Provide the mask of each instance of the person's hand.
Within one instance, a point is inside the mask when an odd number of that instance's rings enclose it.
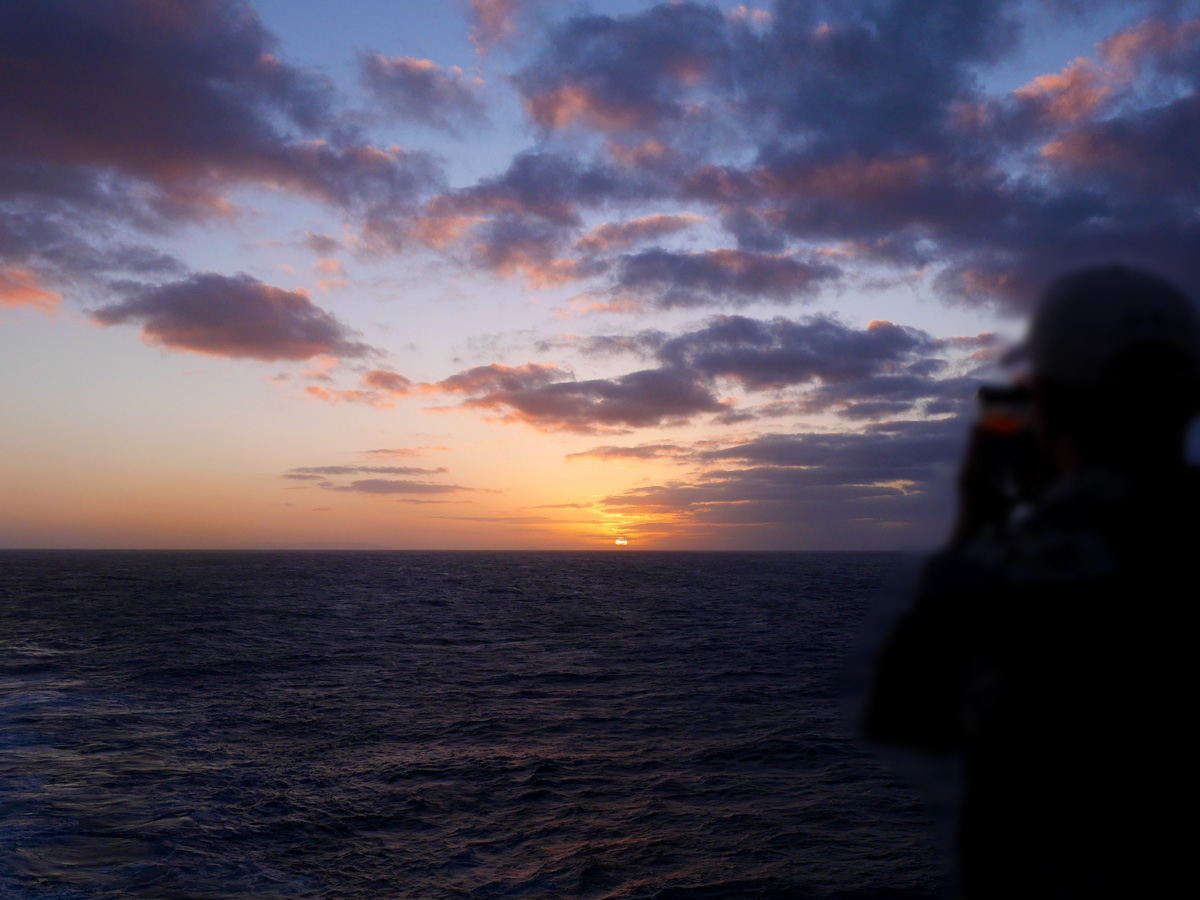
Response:
[[[1051,466],[1031,429],[996,431],[977,424],[972,429],[957,481],[959,506],[952,541],[968,540],[988,529],[1001,528],[1007,523],[1014,508],[1020,504],[1036,502],[1050,479]]]

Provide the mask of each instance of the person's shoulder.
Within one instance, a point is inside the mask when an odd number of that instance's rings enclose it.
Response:
[[[1200,469],[1189,467],[1168,471],[1132,473],[1098,467],[1079,472],[1053,486],[1023,519],[1013,522],[1006,533],[1005,579],[1016,585],[1090,583],[1114,579],[1131,566],[1140,566],[1146,553],[1163,555],[1181,536],[1185,514],[1200,502]]]

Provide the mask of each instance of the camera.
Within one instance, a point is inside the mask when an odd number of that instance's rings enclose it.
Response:
[[[1033,411],[1032,394],[1028,386],[1021,384],[1008,385],[984,385],[979,388],[977,394],[979,409],[979,427],[990,435],[1000,436],[1033,435]]]
[[[960,489],[971,512],[972,527],[1002,526],[1017,508],[1036,502],[1051,479],[1049,462],[1036,434],[1032,391],[1027,385],[1017,383],[1010,385],[984,385],[977,390],[978,417],[966,463],[960,477]]]

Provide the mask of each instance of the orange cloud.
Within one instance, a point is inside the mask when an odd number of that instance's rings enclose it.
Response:
[[[379,448],[370,450],[360,451],[360,455],[375,458],[413,458],[425,456],[431,451],[452,452],[452,447],[440,446],[425,446],[414,448]]]
[[[305,388],[305,394],[316,399],[322,400],[333,405],[343,402],[367,405],[378,408],[394,408],[395,404],[373,391],[328,389],[315,385],[311,385]]]
[[[1096,45],[1102,60],[1125,78],[1133,76],[1147,56],[1161,56],[1185,44],[1200,38],[1200,19],[1194,19],[1174,26],[1159,20],[1148,20],[1120,31]]]
[[[342,277],[346,275],[343,264],[338,259],[330,257],[317,259],[312,265],[313,270],[324,275],[330,275]]]
[[[1051,121],[1064,123],[1076,121],[1093,113],[1112,92],[1111,86],[1103,83],[1104,75],[1094,64],[1084,58],[1077,58],[1059,73],[1039,76],[1013,92],[1020,101],[1036,104],[1042,117]]]
[[[504,256],[492,265],[493,270],[505,278],[520,273],[529,289],[539,290],[560,285],[575,279],[577,275],[577,261],[567,258],[543,259],[533,253],[527,252],[517,245],[508,249]],[[474,247],[481,259],[486,259],[491,248],[483,244]]]
[[[434,215],[414,217],[409,227],[409,234],[420,243],[435,249],[443,249],[460,238],[466,230],[482,221],[482,217],[451,215],[440,216]]]
[[[642,116],[638,109],[602,99],[583,87],[575,85],[567,85],[560,88],[531,96],[526,99],[525,106],[528,115],[539,124],[549,129],[560,130],[578,121],[592,128],[604,131],[626,130],[640,123]]]
[[[1137,168],[1140,162],[1133,155],[1129,148],[1118,142],[1110,139],[1103,133],[1092,130],[1076,130],[1056,140],[1047,143],[1040,148],[1039,153],[1044,158],[1086,168],[1117,168],[1127,166]]]
[[[654,164],[661,163],[669,157],[669,151],[663,144],[652,140],[647,140],[635,146],[631,147],[609,142],[607,149],[610,156],[617,162],[630,168],[644,168]]]
[[[773,18],[772,14],[767,10],[755,8],[749,8],[743,4],[729,11],[728,16],[731,20],[747,22],[760,27],[765,27],[769,25]]]
[[[329,372],[340,364],[340,359],[330,356],[323,356],[312,360],[310,367],[300,370],[299,374],[317,381],[332,381]]]
[[[564,459],[568,461],[581,459],[616,460],[633,460],[641,462],[658,459],[674,459],[685,458],[696,455],[694,449],[686,446],[670,443],[656,443],[627,446],[601,445],[584,451],[566,454]]]
[[[11,266],[0,266],[0,306],[28,306],[42,312],[53,312],[61,302],[61,296],[38,285],[33,274],[27,270]]]
[[[391,370],[376,369],[367,372],[359,380],[363,388],[346,390],[328,389],[314,385],[306,388],[305,393],[309,396],[333,404],[344,402],[367,405],[379,408],[394,408],[393,398],[406,396],[414,392],[415,388],[410,380]],[[385,451],[372,451],[380,454]]]
[[[402,396],[411,393],[413,383],[408,379],[391,370],[374,369],[361,376],[361,383],[371,389],[385,392],[394,396]]]
[[[883,197],[908,189],[928,177],[933,172],[933,162],[928,155],[914,154],[885,158],[864,159],[855,155],[827,163],[801,167],[789,171],[783,168],[759,171],[755,178],[769,194],[779,196],[802,194],[818,194],[852,200]]]
[[[570,310],[559,310],[554,313],[554,318],[565,319],[596,313],[623,313],[640,311],[644,305],[642,301],[631,297],[618,297],[607,300],[595,299],[593,294],[583,293],[570,298],[568,302]]]
[[[965,292],[968,296],[979,295],[991,297],[1003,296],[1011,280],[1011,276],[1005,273],[985,272],[968,268],[960,274]]]
[[[468,0],[469,12],[472,22],[469,37],[481,57],[493,46],[510,35],[515,31],[515,16],[518,4],[516,0]]]
[[[675,215],[662,214],[644,217],[621,223],[602,223],[578,240],[575,245],[577,249],[590,253],[601,253],[609,250],[627,247],[641,240],[657,237],[683,230],[706,219],[701,216],[690,213]]]

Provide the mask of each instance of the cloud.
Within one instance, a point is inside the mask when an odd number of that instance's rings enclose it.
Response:
[[[305,395],[335,405],[344,402],[354,404],[362,404],[385,409],[394,408],[395,404],[377,392],[352,389],[346,390],[325,388],[315,385],[309,385],[304,390]]]
[[[664,236],[684,230],[704,221],[704,217],[689,213],[674,215],[660,214],[638,218],[622,223],[601,223],[575,242],[576,249],[591,254],[626,248],[638,242]]]
[[[1104,83],[1104,76],[1095,65],[1086,59],[1078,58],[1057,74],[1039,76],[1015,91],[1014,95],[1020,100],[1035,106],[1039,115],[1055,122],[1072,122],[1091,116],[1112,92],[1112,87]]]
[[[352,478],[361,475],[386,476],[414,476],[418,478],[443,475],[449,471],[446,467],[397,466],[387,465],[321,465],[296,467],[281,476],[286,479],[311,483],[312,487],[335,492],[364,494],[374,496],[402,497],[396,502],[417,503],[450,502],[454,501],[411,500],[404,497],[461,493],[478,493],[481,489],[455,484],[447,484],[411,478]],[[389,457],[421,455],[423,450],[444,448],[424,448],[410,451],[388,450],[364,451],[368,455]]]
[[[499,216],[476,232],[477,242],[473,245],[476,261],[498,274],[507,277],[520,273],[531,288],[543,288],[563,283],[575,277],[577,265],[570,259],[559,257],[557,253],[563,241],[563,233],[559,227],[547,222],[516,216]]]
[[[482,56],[495,46],[510,42],[518,33],[518,21],[536,12],[543,4],[543,0],[468,0],[468,16],[470,24],[469,37],[476,48],[477,53]]]
[[[1200,288],[1185,247],[1197,229],[1191,161],[1197,156],[1196,73],[1200,71],[1200,20],[1146,20],[1098,43],[1095,58],[1080,58],[1003,96],[984,95],[977,76],[1017,46],[1024,27],[1053,28],[1065,13],[1061,4],[1038,11],[990,0],[956,7],[885,2],[844,10],[804,3],[780,4],[771,16],[722,15],[715,8],[682,1],[621,16],[577,15],[548,32],[543,49],[514,78],[532,119],[550,132],[570,128],[600,135],[612,166],[586,196],[562,178],[555,182],[556,205],[540,204],[549,227],[535,265],[554,260],[563,278],[608,277],[616,294],[606,298],[590,292],[597,308],[634,308],[631,297],[660,306],[731,304],[746,298],[791,303],[838,279],[840,270],[884,266],[907,278],[920,271],[948,301],[1024,306],[1048,276],[1070,266],[1120,258],[1162,269]],[[604,230],[579,236],[577,210],[605,205],[639,210],[657,202],[709,206],[737,242],[738,257],[651,251],[620,257]],[[589,269],[563,252],[569,236],[576,253],[593,256]],[[557,155],[558,171],[583,171],[582,158],[572,167]],[[474,214],[492,218],[498,212],[477,207]],[[499,255],[480,257],[494,267]]]
[[[398,397],[443,395],[455,399],[455,408],[474,411],[499,422],[522,424],[540,430],[589,434],[624,433],[637,428],[678,426],[704,418],[719,425],[830,412],[856,422],[911,416],[944,415],[962,409],[999,344],[994,333],[938,338],[924,331],[881,320],[857,328],[828,315],[765,319],[728,315],[714,317],[701,327],[673,335],[652,329],[628,335],[603,335],[552,342],[595,356],[633,352],[656,365],[608,378],[579,379],[572,370],[551,363],[489,364],[466,369],[439,381],[416,383],[390,370],[374,369],[361,376],[360,388],[343,390],[309,385],[306,394],[331,403],[348,402],[390,408]],[[567,458],[634,459],[685,458],[690,449],[660,443],[628,448],[605,445]],[[740,405],[742,400],[764,395],[764,403]]]
[[[331,389],[312,385],[304,389],[307,395],[334,405],[344,402],[355,404],[362,404],[384,409],[394,408],[396,398],[410,395],[415,388],[410,380],[391,370],[375,369],[363,374],[359,381],[361,389]],[[385,455],[391,451],[370,451],[379,455]]]
[[[472,395],[460,403],[460,407],[497,413],[501,421],[526,424],[542,430],[557,430],[587,433],[624,430],[633,427],[664,426],[682,424],[699,413],[721,411],[723,406],[715,396],[688,373],[667,369],[645,370],[610,379],[579,381],[546,382],[544,368],[531,379],[478,377],[469,374],[466,381],[455,382],[454,392],[467,392]],[[462,376],[454,376],[436,386],[444,390],[447,383]],[[505,369],[494,365],[484,369]]]
[[[527,363],[521,366],[511,367],[495,363],[466,370],[437,383],[434,387],[444,393],[455,394],[488,394],[494,392],[513,394],[545,387],[559,379],[570,377],[571,373],[550,364]]]
[[[328,235],[306,231],[304,234],[303,243],[309,250],[322,257],[330,257],[342,248],[341,243],[336,239]]]
[[[369,371],[362,376],[361,383],[368,388],[395,396],[401,396],[410,392],[412,384],[410,380],[391,370],[375,369]]]
[[[60,295],[40,286],[32,272],[17,267],[0,265],[0,306],[27,306],[41,312],[50,312],[57,308],[62,299]]]
[[[370,473],[375,474],[408,475],[421,475],[444,474],[449,470],[444,467],[431,468],[415,467],[385,466],[355,466],[334,465],[330,466],[300,467],[292,469],[286,477],[295,477],[299,475],[307,477],[325,477],[342,475]]]
[[[656,459],[675,459],[691,455],[693,451],[689,448],[674,444],[657,443],[625,447],[610,445],[597,446],[585,451],[568,454],[564,458],[568,460],[589,459],[611,460],[613,459],[642,461]]]
[[[939,339],[921,330],[879,320],[859,329],[828,316],[759,320],[741,316],[721,316],[701,328],[672,337],[651,331],[627,340],[653,350],[659,366],[605,379],[576,380],[573,373],[550,364],[528,363],[517,368],[496,364],[472,368],[439,382],[419,386],[419,391],[466,395],[459,407],[493,413],[501,421],[525,424],[542,430],[599,433],[684,424],[704,415],[726,422],[781,415],[832,411],[855,420],[923,414],[935,405],[942,412],[954,411],[973,390],[976,370],[985,362],[970,357],[995,345],[994,334]],[[735,407],[733,398],[721,398],[722,388],[738,388],[747,394],[770,392],[777,402],[746,410]],[[652,451],[625,450],[631,456]]]
[[[317,259],[312,265],[313,270],[319,274],[333,276],[345,276],[345,271],[344,266],[340,260],[330,257]]]
[[[427,207],[431,215],[446,216],[507,214],[513,216],[537,218],[551,224],[574,228],[580,224],[579,207],[596,207],[611,201],[654,199],[641,193],[649,186],[602,162],[585,160],[562,152],[546,150],[534,150],[518,154],[502,174],[482,180],[473,186],[439,196],[429,201]]]
[[[816,382],[841,383],[858,380],[887,371],[895,371],[903,364],[938,352],[940,343],[926,332],[885,321],[873,321],[860,330],[828,316],[819,315],[796,320],[779,317],[768,321],[738,316],[716,317],[704,328],[669,339],[660,346],[657,356],[666,363],[699,371],[709,378],[733,378],[747,388],[759,390]]]
[[[1200,37],[1200,18],[1174,23],[1159,19],[1148,19],[1119,31],[1100,43],[1096,48],[1104,62],[1125,78],[1133,77],[1147,62],[1157,66],[1171,66],[1175,63],[1177,54],[1193,46]]]
[[[456,135],[466,127],[481,125],[485,119],[483,81],[477,76],[468,76],[456,65],[446,70],[429,60],[409,57],[385,57],[379,53],[360,53],[361,83],[387,113],[401,121],[419,122]]]
[[[852,546],[886,549],[929,545],[942,538],[948,526],[953,472],[962,450],[967,425],[959,418],[880,423],[858,432],[773,434],[715,449],[698,448],[693,458],[708,464],[694,475],[659,484],[645,485],[600,498],[599,505],[609,513],[620,512],[644,530],[682,531],[720,546],[837,549]],[[738,536],[727,530],[736,525]]]
[[[593,518],[585,519],[564,519],[545,516],[439,516],[431,518],[449,519],[456,521],[462,521],[494,523],[523,526],[553,526],[563,524],[596,524],[599,520]]]
[[[408,207],[439,183],[440,173],[429,155],[396,147],[371,147],[336,106],[333,87],[324,77],[275,57],[275,41],[250,7],[233,0],[60,0],[50,3],[0,5],[0,58],[6,75],[0,89],[0,263],[52,274],[77,287],[102,287],[107,273],[180,276],[187,269],[171,256],[129,240],[128,232],[152,239],[185,223],[229,220],[240,214],[228,192],[244,185],[308,197],[353,214]]]
[[[645,128],[663,130],[697,115],[687,100],[700,88],[728,82],[731,76],[727,22],[717,9],[692,3],[672,3],[620,18],[598,15],[577,15],[554,30],[540,56],[513,78],[522,95],[528,116],[545,129],[558,130],[577,124],[605,132],[627,132]]]
[[[451,449],[442,445],[434,447],[404,448],[382,448],[360,451],[361,455],[379,458],[413,458],[425,456],[430,451],[440,451],[447,452]]]
[[[402,249],[409,240],[446,252],[468,246],[476,263],[504,274],[524,273],[526,261],[539,266],[567,249],[582,225],[581,209],[597,208],[612,203],[643,202],[661,196],[665,187],[648,178],[621,170],[605,160],[586,160],[562,151],[536,149],[516,155],[504,172],[483,179],[473,185],[431,197],[417,210],[401,209],[397,216],[384,209],[379,215],[367,217],[365,238],[371,245],[390,250]]]
[[[199,215],[224,183],[243,181],[301,191],[338,203],[407,197],[421,179],[424,163],[403,153],[331,140],[338,123],[331,86],[322,77],[280,61],[271,51],[275,41],[248,7],[223,0],[66,0],[52,4],[8,4],[0,15],[0,53],[10,71],[37,72],[37,78],[6,79],[7,90],[0,90],[0,111],[7,126],[0,138],[0,159],[115,172],[146,182]]]
[[[304,293],[271,286],[245,275],[229,276],[207,273],[163,285],[130,287],[127,299],[98,308],[91,316],[100,325],[111,326],[133,322],[142,324],[141,336],[145,343],[170,350],[266,361],[306,360],[315,356],[362,357],[374,352],[369,346],[354,339],[355,333],[328,313],[315,306]]]
[[[390,479],[364,479],[352,481],[348,484],[331,486],[330,490],[376,495],[453,493],[473,491],[474,489],[458,485]]]
[[[652,304],[661,308],[692,307],[723,303],[742,305],[764,299],[787,303],[803,297],[811,297],[822,283],[835,280],[840,273],[837,267],[823,260],[802,260],[788,255],[756,253],[727,249],[682,253],[654,249],[622,257],[614,290],[649,296]]]

